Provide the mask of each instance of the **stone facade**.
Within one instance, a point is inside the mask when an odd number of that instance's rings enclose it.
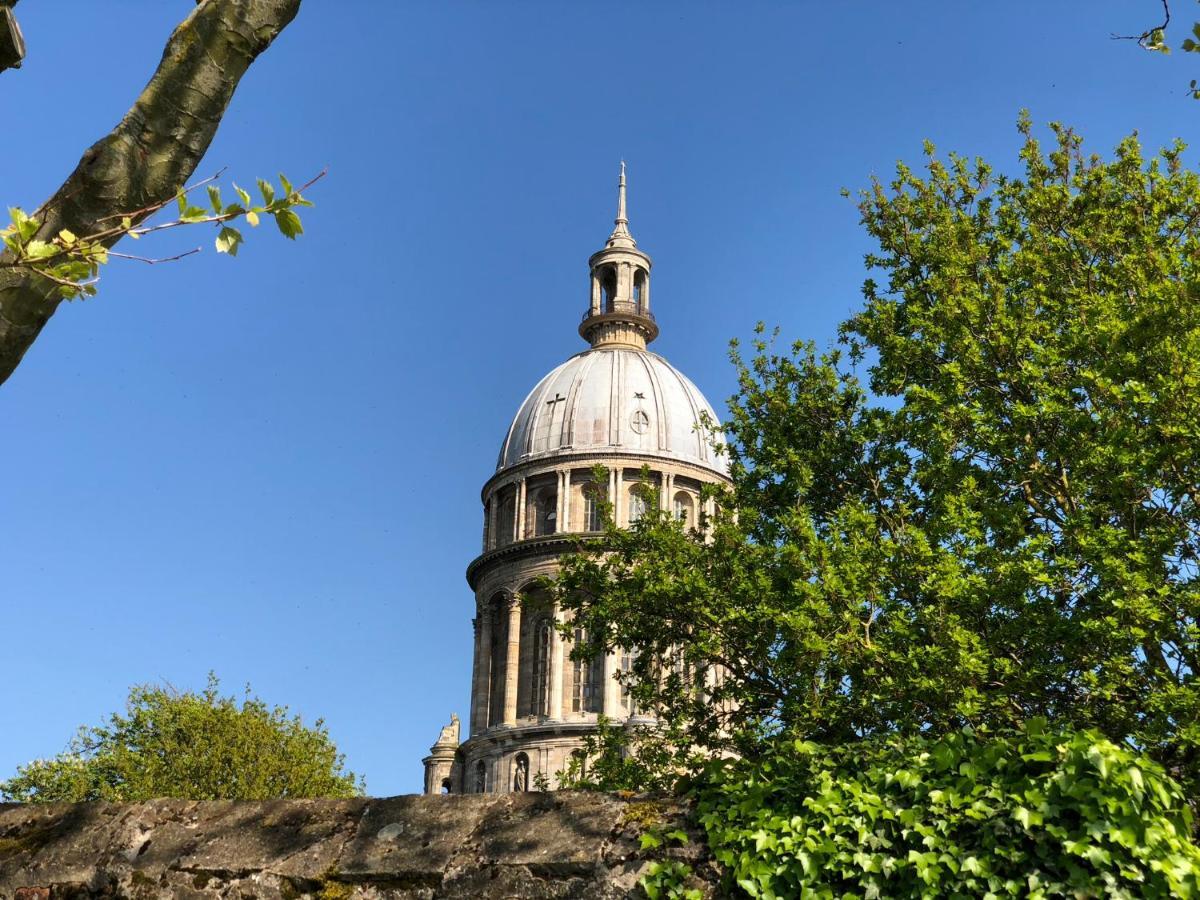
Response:
[[[551,371],[532,391],[518,411],[502,445],[496,471],[482,489],[484,527],[482,553],[468,566],[467,579],[476,596],[469,738],[458,746],[445,728],[425,760],[427,793],[502,793],[528,791],[541,784],[552,788],[601,715],[616,723],[643,720],[615,676],[631,659],[620,650],[589,661],[571,660],[572,647],[587,638],[581,631],[563,636],[564,615],[538,587],[538,579],[557,574],[560,557],[577,549],[578,539],[601,531],[601,506],[607,502],[617,525],[627,527],[654,501],[696,528],[708,512],[701,486],[727,480],[723,459],[714,448],[709,427],[717,419],[709,404],[689,380],[646,347],[660,332],[650,309],[650,258],[637,247],[627,227],[625,173],[622,165],[616,225],[604,248],[590,258],[591,296],[579,332],[592,346]],[[606,481],[596,482],[596,466],[606,469]]]

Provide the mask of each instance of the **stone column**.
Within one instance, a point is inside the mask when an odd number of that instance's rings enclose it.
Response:
[[[475,620],[476,643],[472,711],[470,730],[472,736],[487,729],[490,704],[492,629],[490,609],[485,605],[479,612]]]
[[[620,493],[623,474],[623,468],[619,465],[610,470],[610,487],[609,491],[610,495],[609,499],[612,507],[612,516],[615,524],[619,527],[623,524],[621,518],[621,509],[622,507]]]
[[[526,535],[526,480],[523,478],[519,481],[517,493],[517,510],[516,519],[517,519],[515,540],[522,540]]]
[[[557,627],[562,621],[561,610],[556,605],[554,612],[555,628],[551,634],[549,670],[550,684],[548,711],[548,718],[555,720],[562,720],[563,711],[564,673],[565,666],[563,641]]]
[[[554,533],[560,533],[564,531],[563,520],[564,494],[564,474],[562,470],[556,470],[556,482],[557,486],[556,493],[555,524]]]
[[[571,531],[571,470],[567,469],[564,473],[564,483],[561,506],[562,508],[562,515],[560,531],[565,533]]]
[[[665,511],[669,512],[672,510],[673,480],[673,474],[664,470],[661,476],[660,499],[660,508]]]
[[[591,295],[590,310],[592,315],[596,315],[600,313],[601,309],[601,288],[599,278],[593,273],[591,277]]]
[[[515,724],[517,713],[517,706],[520,646],[520,627],[521,605],[519,598],[514,597],[510,602],[508,613],[508,625],[503,722],[507,725]]]
[[[619,659],[615,653],[605,653],[603,666],[604,678],[602,704],[603,714],[610,719],[616,719],[621,716],[620,701],[620,687],[614,677],[619,664]]]
[[[642,294],[642,308],[645,313],[650,313],[650,279],[648,271],[644,280]]]
[[[493,491],[492,495],[489,499],[488,506],[487,544],[485,549],[492,549],[499,545],[497,530],[498,509],[500,499],[498,491]]]

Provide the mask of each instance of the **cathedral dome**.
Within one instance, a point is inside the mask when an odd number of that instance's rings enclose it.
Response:
[[[720,421],[697,387],[659,355],[636,347],[599,346],[572,357],[544,377],[523,402],[504,439],[497,465],[497,471],[547,456],[566,456],[603,452],[663,457],[699,465],[724,475],[728,472],[725,457],[715,453],[711,444],[712,433],[700,424],[704,412],[714,424]]]

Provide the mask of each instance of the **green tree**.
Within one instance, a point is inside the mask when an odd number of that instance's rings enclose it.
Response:
[[[27,218],[36,227],[26,235],[14,215],[17,242],[9,231],[0,258],[0,384],[8,378],[69,291],[70,285],[94,277],[95,267],[108,259],[107,250],[165,204],[179,196],[208,147],[243,75],[298,13],[301,0],[201,0],[170,36],[155,74],[115,129],[88,148],[62,186]],[[15,0],[0,0],[0,71],[18,64],[25,51],[12,8]],[[285,191],[286,204],[267,210],[289,238],[300,232],[293,208],[304,200]],[[224,206],[211,218],[181,205],[181,219],[223,224],[234,217]],[[233,253],[241,236],[226,230],[218,239],[218,248]],[[249,198],[242,198],[240,216],[252,210]],[[271,206],[272,199],[265,198],[260,209]],[[38,253],[61,254],[53,259]]]
[[[0,796],[16,802],[138,801],[164,797],[204,800],[342,797],[360,796],[366,788],[361,778],[344,769],[344,762],[320,718],[307,727],[299,716],[289,717],[287,707],[270,707],[247,690],[240,704],[234,697],[220,695],[218,679],[211,674],[204,692],[180,692],[160,686],[136,686],[131,689],[124,714],[114,713],[103,725],[81,728],[66,752],[50,760],[37,760],[19,768],[16,775],[0,784]]]
[[[928,152],[923,173],[901,164],[891,184],[875,183],[859,197],[863,224],[879,246],[868,262],[864,309],[844,324],[839,345],[823,354],[807,343],[780,349],[760,331],[749,360],[733,349],[739,382],[728,425],[732,488],[719,494],[717,516],[692,532],[658,511],[565,562],[557,595],[599,644],[640,648],[629,680],[642,708],[656,710],[694,746],[755,754],[765,736],[787,733],[835,745],[890,732],[948,733],[964,726],[1012,727],[1044,714],[1062,728],[1093,728],[1148,753],[1184,781],[1193,797],[1200,788],[1200,693],[1197,689],[1200,517],[1200,177],[1183,166],[1182,144],[1146,160],[1135,137],[1122,141],[1111,160],[1083,156],[1078,136],[1056,125],[1052,150],[1044,151],[1023,119],[1022,177],[1001,176],[983,161]],[[706,686],[698,674],[715,665],[724,675]]]

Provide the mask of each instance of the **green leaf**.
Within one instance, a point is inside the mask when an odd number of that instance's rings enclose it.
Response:
[[[270,183],[263,179],[258,179],[257,184],[264,201],[264,204],[269,206],[274,200],[275,196],[274,188]]]
[[[235,183],[233,186],[235,191],[244,207],[249,208],[252,204],[252,200],[250,194]]]
[[[210,201],[211,207],[214,213],[220,215],[222,211],[223,207],[220,191],[218,186],[214,185],[207,185],[207,191]]]
[[[294,239],[304,232],[298,215],[293,211],[289,209],[284,209],[274,214],[276,222],[280,232],[286,237],[290,239]]]
[[[243,241],[241,233],[235,228],[228,226],[223,226],[216,239],[215,244],[217,252],[222,253],[227,253],[231,256],[236,256],[238,248]]]

